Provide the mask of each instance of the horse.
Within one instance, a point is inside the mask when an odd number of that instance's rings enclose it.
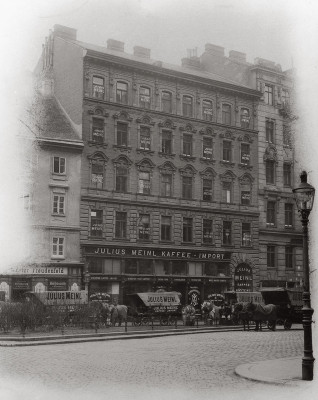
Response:
[[[125,305],[121,305],[107,304],[106,302],[105,306],[107,314],[110,318],[111,326],[115,326],[118,321],[118,326],[121,326],[122,323],[127,321],[128,309],[129,308]]]
[[[183,324],[186,325],[194,325],[195,321],[195,307],[191,304],[189,304],[182,308],[182,316]]]
[[[252,314],[248,311],[247,307],[248,303],[245,302],[241,303],[236,303],[234,307],[232,318],[233,323],[239,323],[239,321],[242,321],[245,332],[247,326],[248,331],[250,329],[249,324],[249,323],[252,318]]]
[[[274,331],[276,330],[277,316],[277,306],[273,304],[263,305],[259,303],[248,302],[246,308],[247,312],[248,312],[252,314],[252,319],[256,322],[256,326],[255,330],[258,331],[260,326],[260,331],[261,329],[261,323],[263,322],[267,322],[267,325],[270,330]]]
[[[201,311],[204,324],[207,325],[208,321],[209,315],[213,307],[212,302],[207,300],[206,300],[202,302],[201,307]]]
[[[212,325],[220,325],[221,313],[221,307],[217,306],[213,303],[212,304],[212,308],[209,314],[211,318],[212,322]]]

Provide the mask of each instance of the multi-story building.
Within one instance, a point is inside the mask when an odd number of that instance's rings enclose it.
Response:
[[[297,182],[300,176],[295,175],[295,166],[292,131],[293,127],[292,123],[295,118],[293,111],[293,102],[294,94],[292,70],[282,71],[281,66],[271,61],[256,58],[254,64],[246,62],[246,54],[235,51],[229,51],[229,57],[225,57],[223,47],[207,44],[200,60],[201,69],[212,71],[226,77],[230,77],[235,81],[261,91],[262,97],[257,109],[257,116],[259,133],[258,138],[259,184],[258,199],[260,214],[259,247],[260,253],[259,263],[260,273],[260,285],[265,286],[281,286],[292,287],[300,285],[302,274],[302,237],[300,220],[297,216],[291,189]]]
[[[81,177],[80,240],[82,259],[86,267],[82,275],[90,292],[107,292],[120,301],[124,301],[127,294],[152,290],[159,287],[180,291],[184,303],[191,289],[197,290],[202,298],[212,293],[221,293],[226,290],[255,290],[260,284],[259,258],[258,163],[258,124],[256,113],[261,92],[249,87],[200,69],[200,61],[195,57],[183,59],[182,67],[168,65],[150,59],[150,50],[136,45],[133,56],[124,52],[124,43],[109,39],[106,47],[81,42],[76,39],[76,30],[56,25],[54,31],[47,39],[37,70],[37,76],[40,81],[49,76],[50,87],[58,104],[67,115],[69,120],[81,133],[84,146],[80,169],[73,178]],[[73,248],[65,243],[66,250]]]

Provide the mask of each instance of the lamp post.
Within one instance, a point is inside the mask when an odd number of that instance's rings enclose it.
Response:
[[[293,190],[297,208],[301,216],[301,220],[303,231],[303,284],[304,288],[303,297],[303,306],[302,310],[303,318],[304,340],[304,356],[302,360],[302,380],[313,380],[313,371],[314,361],[312,345],[312,330],[311,326],[312,322],[312,315],[314,311],[311,307],[310,294],[309,268],[308,245],[308,229],[309,215],[312,209],[314,200],[315,191],[314,187],[307,183],[307,172],[303,170],[300,176],[301,182],[299,186]]]

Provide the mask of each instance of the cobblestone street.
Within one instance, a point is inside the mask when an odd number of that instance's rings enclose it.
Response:
[[[299,382],[293,387],[275,386],[247,380],[235,375],[234,368],[239,365],[250,362],[286,357],[302,356],[303,331],[281,331],[274,332],[226,332],[143,339],[122,340],[92,343],[50,345],[15,348],[0,348],[1,361],[2,391],[6,390],[7,396],[2,398],[13,400],[20,398],[23,393],[23,399],[92,399],[112,398],[117,399],[155,399],[164,397],[168,399],[191,399],[199,394],[201,399],[209,398],[216,393],[222,394],[222,398],[249,398],[252,390],[254,399],[266,398],[269,394],[280,397],[288,394],[289,398],[294,395],[301,399],[305,390],[310,390],[310,383]]]

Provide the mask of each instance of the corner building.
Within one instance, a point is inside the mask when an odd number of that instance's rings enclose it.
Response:
[[[127,294],[164,288],[181,292],[181,301],[187,304],[189,291],[198,290],[201,300],[212,293],[221,293],[227,290],[255,291],[259,284],[258,144],[257,108],[261,92],[201,70],[197,58],[183,58],[181,68],[150,59],[150,50],[135,45],[133,55],[124,52],[124,43],[109,39],[106,47],[81,42],[76,39],[76,30],[56,25],[44,49],[43,56],[53,60],[53,73],[52,84],[55,96],[73,124],[82,127],[83,148],[81,169],[80,241],[82,260],[84,264],[83,279],[90,292],[106,292],[112,295],[113,300],[125,303]]]

